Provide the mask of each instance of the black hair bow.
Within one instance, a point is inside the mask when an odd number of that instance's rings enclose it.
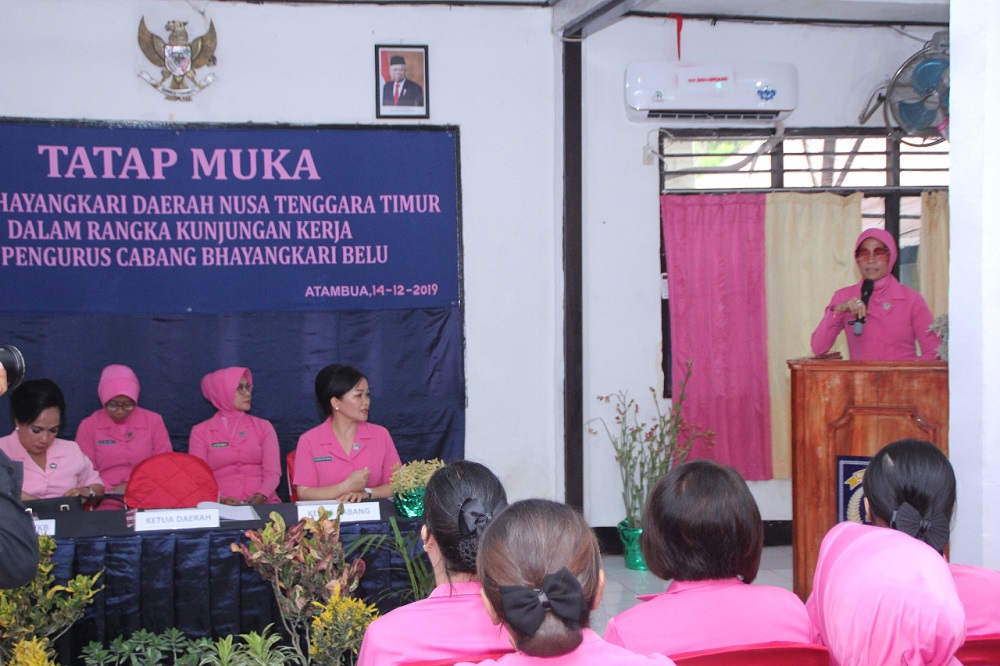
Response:
[[[939,511],[931,511],[928,516],[922,515],[917,509],[907,502],[903,502],[898,508],[893,511],[889,526],[928,544],[936,550],[942,552],[949,539],[950,533],[950,520]]]
[[[481,537],[483,531],[492,519],[493,516],[491,512],[487,512],[481,500],[477,498],[467,498],[462,504],[460,508],[458,519],[460,536],[464,537],[474,533]]]
[[[550,610],[560,618],[582,624],[587,608],[579,580],[565,566],[555,573],[544,575],[541,590],[525,586],[499,586],[504,614],[510,626],[529,637],[534,635],[543,622],[546,610]]]

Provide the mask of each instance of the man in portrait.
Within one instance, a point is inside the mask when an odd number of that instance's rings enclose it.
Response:
[[[407,78],[407,63],[402,55],[393,55],[390,60],[389,65],[390,80],[383,85],[382,106],[424,106],[424,95],[421,86],[415,82]]]

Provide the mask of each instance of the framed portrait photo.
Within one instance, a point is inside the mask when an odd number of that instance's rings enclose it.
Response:
[[[376,77],[376,118],[429,118],[429,94],[428,47],[424,45],[375,45]]]

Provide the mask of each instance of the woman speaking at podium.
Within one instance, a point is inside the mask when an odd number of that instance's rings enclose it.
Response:
[[[829,351],[840,332],[844,330],[851,360],[903,361],[912,360],[936,360],[935,351],[942,341],[937,334],[929,330],[933,316],[923,297],[917,292],[901,284],[891,273],[898,254],[892,235],[882,229],[872,228],[861,233],[856,243],[855,258],[862,278],[861,282],[836,291],[811,339],[812,353],[819,355]]]
[[[392,493],[389,483],[393,467],[402,461],[386,428],[368,423],[370,397],[368,381],[362,373],[353,367],[335,364],[322,368],[315,380],[316,397],[327,419],[301,436],[297,444],[293,477],[298,497],[303,500],[335,500],[343,502],[357,502],[375,498],[389,498]]]

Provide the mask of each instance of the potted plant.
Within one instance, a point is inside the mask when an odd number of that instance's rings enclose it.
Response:
[[[320,612],[312,617],[312,642],[310,653],[312,666],[351,666],[355,664],[366,629],[376,618],[378,614],[374,605],[368,604],[361,600],[336,594],[325,604],[314,603]]]
[[[588,422],[588,431],[592,434],[604,434],[612,444],[623,487],[622,496],[625,508],[625,517],[618,525],[625,552],[626,568],[643,570],[647,568],[638,546],[638,542],[647,497],[656,481],[668,471],[686,459],[694,442],[701,439],[710,447],[714,438],[714,432],[689,423],[683,418],[682,409],[686,396],[686,387],[691,375],[692,362],[687,361],[685,378],[679,383],[679,390],[668,410],[661,408],[655,389],[650,387],[654,407],[651,422],[640,420],[638,403],[624,391],[598,397],[599,401],[614,405],[614,415],[611,426],[601,416]]]
[[[401,466],[395,466],[390,479],[390,483],[396,508],[402,515],[412,518],[422,516],[423,512],[423,500],[424,490],[430,478],[436,470],[446,466],[443,461],[437,458],[429,460],[418,460],[409,462]]]

